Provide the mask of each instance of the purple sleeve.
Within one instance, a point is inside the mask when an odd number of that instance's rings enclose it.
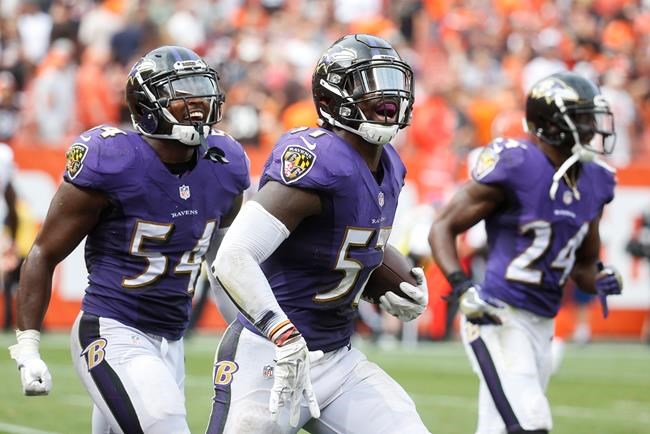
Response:
[[[525,172],[526,152],[526,144],[521,143],[514,141],[509,141],[510,146],[506,147],[503,139],[497,139],[483,149],[471,171],[471,175],[474,180],[483,184],[500,186],[509,189],[513,189],[521,185],[526,178],[520,175]],[[516,142],[520,146],[513,146]]]
[[[261,185],[269,180],[273,180],[285,185],[321,191],[333,191],[338,189],[340,184],[352,171],[349,161],[339,152],[334,148],[339,144],[330,136],[325,134],[316,138],[311,137],[307,134],[295,134],[287,133],[278,141],[264,167]]]
[[[64,180],[74,185],[109,192],[115,189],[121,184],[121,180],[126,178],[122,174],[133,166],[135,151],[128,141],[128,135],[120,135],[108,138],[102,138],[97,135],[87,135],[81,134],[66,152],[66,168],[64,174]]]

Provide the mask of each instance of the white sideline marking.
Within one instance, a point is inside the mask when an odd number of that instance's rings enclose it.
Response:
[[[0,421],[0,430],[9,434],[60,434],[58,433],[49,431],[45,431],[39,430],[24,426],[5,423]]]

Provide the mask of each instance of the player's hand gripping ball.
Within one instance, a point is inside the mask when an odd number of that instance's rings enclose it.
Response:
[[[411,272],[413,266],[407,257],[402,254],[395,248],[390,245],[386,245],[384,252],[384,256],[382,264],[372,272],[363,292],[363,298],[375,304],[379,304],[379,298],[387,292],[391,291],[402,298],[412,299],[400,289],[401,282],[407,282],[417,287],[418,282],[415,277]]]

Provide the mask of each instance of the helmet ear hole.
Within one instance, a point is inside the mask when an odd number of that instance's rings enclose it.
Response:
[[[145,133],[152,134],[156,132],[158,125],[158,118],[150,111],[148,111],[140,117],[139,122],[140,127]]]

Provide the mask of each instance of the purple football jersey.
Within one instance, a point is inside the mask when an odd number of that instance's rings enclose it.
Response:
[[[545,317],[554,317],[559,309],[563,287],[574,265],[576,251],[581,245],[588,230],[589,223],[598,216],[604,205],[614,198],[615,177],[612,170],[597,162],[580,163],[576,197],[565,181],[561,181],[554,200],[549,195],[555,168],[543,152],[531,142],[508,139],[497,139],[483,150],[472,173],[473,180],[484,184],[501,186],[506,192],[506,202],[494,213],[485,220],[489,252],[485,279],[483,289],[487,295],[495,297],[509,304]]]
[[[249,186],[248,160],[240,144],[225,134],[215,131],[208,137],[209,148],[219,147],[224,152],[229,164],[222,164],[202,157],[204,151],[198,147],[199,157],[195,167],[181,176],[172,175],[149,144],[139,134],[107,126],[100,126],[80,135],[67,153],[67,163],[64,180],[75,185],[102,191],[109,197],[110,205],[95,228],[88,235],[85,248],[85,257],[89,275],[89,284],[82,302],[82,310],[99,316],[112,318],[146,332],[172,339],[180,339],[188,323],[194,286],[199,275],[202,259],[222,218],[231,209],[233,199]]]
[[[265,165],[259,187],[272,180],[286,185],[315,191],[320,195],[323,210],[320,215],[305,219],[261,266],[281,307],[304,336],[311,350],[330,351],[347,345],[354,330],[354,321],[361,292],[372,270],[379,266],[383,258],[383,250],[392,226],[399,194],[404,183],[405,167],[392,145],[385,145],[381,157],[383,176],[379,184],[357,151],[335,134],[323,129],[294,129],[280,138]]]

